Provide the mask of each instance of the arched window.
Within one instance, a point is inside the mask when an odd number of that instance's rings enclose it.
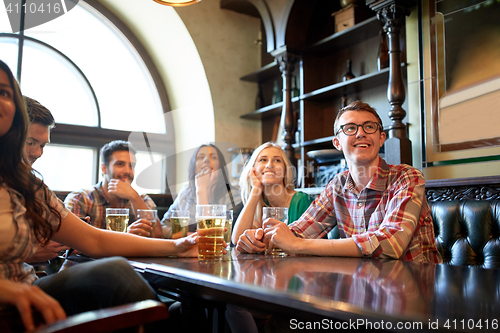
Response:
[[[147,53],[129,29],[115,16],[96,1],[80,2],[73,9],[51,21],[18,33],[9,33],[4,26],[0,26],[0,58],[6,62],[17,75],[23,94],[37,100],[52,112],[57,124],[51,135],[52,143],[45,148],[44,156],[34,164],[34,168],[40,171],[49,187],[54,190],[69,191],[87,187],[96,182],[100,173],[98,151],[103,144],[116,139],[129,140],[131,133],[142,133],[144,140],[138,147],[136,175],[155,161],[165,160],[167,147],[173,145],[174,138],[172,125],[165,122],[164,113],[170,110],[163,84]],[[166,178],[164,170],[153,168],[156,172],[153,176],[158,187],[143,189],[150,193],[160,193],[166,191]]]

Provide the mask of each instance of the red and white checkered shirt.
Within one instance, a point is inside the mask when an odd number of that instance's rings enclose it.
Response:
[[[438,263],[443,261],[436,247],[431,212],[425,196],[425,179],[419,170],[408,165],[389,165],[380,157],[378,169],[368,184],[362,191],[358,192],[348,170],[336,175],[306,211],[299,220],[290,225],[291,230],[298,236],[304,238],[322,238],[337,224],[341,238],[352,237],[364,256],[407,260],[409,261]]]

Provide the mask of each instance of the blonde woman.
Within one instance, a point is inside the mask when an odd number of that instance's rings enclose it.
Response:
[[[294,190],[294,174],[292,166],[289,160],[280,146],[272,142],[268,142],[263,144],[256,149],[248,160],[242,171],[240,179],[240,191],[244,205],[236,223],[233,228],[232,239],[233,244],[237,244],[240,236],[248,229],[256,229],[262,227],[262,207],[287,207],[289,215],[288,223],[292,222],[298,219],[309,206],[312,200],[305,193]]]
[[[262,207],[288,207],[289,223],[298,219],[309,206],[311,201],[306,193],[294,191],[294,174],[292,166],[282,149],[275,143],[267,142],[257,148],[244,166],[240,179],[240,189],[244,206],[233,228],[232,241],[237,247],[246,246],[245,242],[237,242],[246,229],[256,229],[262,227]],[[271,317],[270,314],[248,309],[232,304],[227,304],[225,313],[228,324],[233,332],[257,333],[262,330]]]

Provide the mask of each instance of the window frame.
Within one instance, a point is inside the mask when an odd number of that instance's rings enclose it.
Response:
[[[46,43],[35,38],[24,35],[24,30],[20,29],[19,33],[0,33],[0,37],[8,37],[18,39],[18,67],[13,69],[19,82],[22,77],[23,55],[24,41],[26,40],[43,45],[45,47],[49,48],[63,57],[71,63],[84,79],[91,91],[93,96],[97,111],[98,123],[97,127],[91,127],[76,125],[64,124],[56,123],[56,127],[51,130],[51,143],[59,144],[69,146],[75,146],[93,148],[98,152],[103,145],[114,140],[123,140],[127,141],[132,132],[128,131],[108,129],[101,127],[101,117],[99,105],[95,92],[91,84],[83,72],[72,60],[59,50]],[[113,24],[116,29],[120,31],[130,44],[134,48],[149,72],[156,88],[159,97],[162,110],[164,115],[171,110],[170,105],[163,80],[151,57],[144,46],[135,35],[132,31],[123,21],[104,5],[96,0],[79,0],[86,3],[105,17]],[[144,132],[143,133],[148,150],[152,152],[165,153],[170,148],[175,146],[175,137],[173,125],[166,122],[166,134],[160,134]],[[95,183],[97,183],[100,171],[99,158],[95,159],[94,171]],[[164,178],[166,193],[170,193],[166,177]],[[24,22],[24,14],[21,10],[21,22]]]

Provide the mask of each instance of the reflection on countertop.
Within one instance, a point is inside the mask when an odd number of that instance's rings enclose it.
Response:
[[[466,321],[470,319],[488,321],[490,325],[500,312],[500,270],[475,267],[451,266],[444,264],[418,264],[397,260],[384,260],[349,258],[319,257],[289,255],[285,257],[276,257],[259,254],[241,254],[233,250],[220,261],[200,261],[196,258],[137,258],[139,262],[151,272],[166,273],[183,280],[189,280],[191,284],[208,285],[240,295],[249,296],[291,306],[307,306],[322,313],[352,313],[371,317],[426,322],[438,320],[441,327],[447,320]]]

